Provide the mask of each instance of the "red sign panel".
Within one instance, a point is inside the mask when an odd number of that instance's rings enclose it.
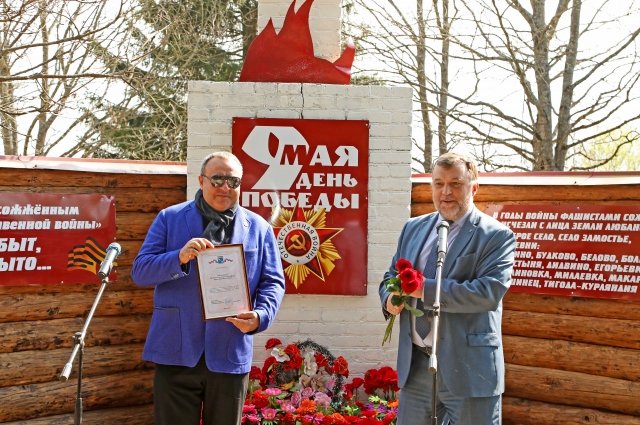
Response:
[[[640,207],[607,205],[492,205],[485,212],[507,225],[514,231],[517,241],[516,257],[511,290],[517,292],[600,298],[640,300],[639,288],[640,284]]]
[[[234,118],[232,131],[233,151],[242,162],[244,170],[239,203],[266,218],[273,226],[286,276],[288,293],[354,295],[366,295],[367,273],[368,164],[369,121],[355,120],[258,119]]]
[[[47,284],[62,283],[86,283],[96,279],[96,274],[105,255],[105,249],[115,238],[115,201],[112,196],[83,194],[2,193],[0,197],[0,284],[5,285]]]

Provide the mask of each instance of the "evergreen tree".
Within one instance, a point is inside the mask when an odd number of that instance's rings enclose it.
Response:
[[[129,58],[116,57],[104,48],[100,55],[108,68],[120,71],[121,79],[109,81],[114,93],[125,93],[121,98],[94,98],[83,116],[90,129],[86,134],[83,142],[74,147],[68,154],[80,153],[84,156],[111,158],[184,161],[186,157],[187,133],[187,84],[189,80],[234,81],[239,74],[244,53],[256,34],[257,16],[257,0],[140,0],[138,8],[130,15],[128,37],[121,42],[129,44]]]

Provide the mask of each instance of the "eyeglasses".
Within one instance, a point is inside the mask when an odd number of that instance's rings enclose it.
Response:
[[[210,177],[203,175],[202,176],[210,181],[213,187],[220,188],[226,183],[230,189],[235,189],[239,187],[241,183],[241,178],[233,176],[229,176],[215,175]]]

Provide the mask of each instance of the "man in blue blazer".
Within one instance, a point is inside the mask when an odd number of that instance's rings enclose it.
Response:
[[[162,210],[152,224],[132,267],[131,277],[139,286],[154,286],[154,309],[142,359],[156,363],[154,386],[155,425],[198,425],[202,417],[202,425],[240,425],[253,351],[253,334],[265,330],[273,323],[285,292],[284,274],[272,227],[261,217],[238,205],[242,168],[238,158],[228,152],[216,152],[204,158],[198,179],[200,187],[194,199]],[[199,252],[222,244],[243,244],[252,309],[225,319],[204,319],[196,258]]]
[[[497,425],[501,423],[501,406],[505,370],[501,330],[502,300],[510,285],[516,245],[514,234],[510,229],[477,209],[472,202],[478,188],[478,173],[475,164],[465,156],[454,153],[446,153],[435,160],[432,175],[433,201],[437,211],[410,219],[401,231],[396,252],[379,288],[379,292],[385,316],[400,314],[400,324],[397,366],[400,390],[398,420],[398,425],[431,425],[434,380],[437,385],[437,402],[436,415],[439,424],[462,425]],[[419,308],[422,300],[427,312],[421,319],[413,315],[403,305],[395,306],[384,282],[396,275],[395,264],[401,258],[411,261],[416,269],[425,273],[424,286],[413,293],[412,303]],[[429,319],[428,309],[433,306],[436,293],[435,273],[426,272],[435,264],[434,249],[437,245],[437,227],[443,220],[449,222],[448,250],[441,271],[440,307],[437,350],[437,380],[429,373],[429,359],[433,342],[433,319]],[[425,331],[421,332],[420,320],[426,320]]]

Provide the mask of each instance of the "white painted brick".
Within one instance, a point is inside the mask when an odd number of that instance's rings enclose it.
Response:
[[[332,109],[324,109],[318,108],[320,109],[312,109],[304,111],[304,119],[324,119],[343,120],[345,119],[345,115],[343,110]]]
[[[303,88],[308,86],[308,84],[294,83],[278,83],[276,86],[278,95],[288,94],[292,95],[296,94],[300,96],[304,89]]]
[[[301,113],[298,111],[286,109],[271,109],[265,110],[260,112],[260,118],[278,118],[295,119],[302,118]]]
[[[210,112],[208,108],[199,107],[191,107],[191,105],[188,109],[188,122],[203,121],[210,121]]]
[[[299,109],[303,107],[304,100],[302,96],[298,95],[281,95],[279,94],[275,96],[270,96],[265,99],[265,108],[274,109]]]
[[[346,119],[351,120],[368,120],[369,116],[369,111],[362,110],[362,111],[353,110],[349,109],[348,105],[345,104],[348,103],[348,100],[344,100],[346,101],[342,102],[343,106],[346,110],[346,114],[345,115]]]
[[[410,160],[410,155],[406,152],[390,152],[370,152],[370,162],[377,163],[399,164],[403,164]]]
[[[305,95],[303,104],[305,109],[334,109],[336,105],[336,96],[326,96],[314,94],[315,95]],[[345,111],[341,111],[343,116]]]
[[[256,110],[248,107],[229,106],[227,107],[220,107],[213,110],[211,114],[213,120],[220,121],[228,120],[230,122],[233,117],[255,117],[257,113]]]
[[[279,83],[264,82],[260,82],[258,83],[253,83],[254,85],[254,89],[255,93],[258,93],[268,95],[277,94],[278,92]]]
[[[252,82],[236,82],[231,84],[228,93],[239,94],[252,94],[256,93],[256,84],[258,83]],[[268,93],[267,90],[262,90],[261,93],[265,95]],[[217,84],[216,82],[212,82],[212,84]],[[221,91],[220,94],[225,93]]]
[[[390,147],[390,150],[401,150],[410,152],[412,148],[412,143],[411,137],[388,137],[387,141]]]
[[[210,135],[206,134],[197,134],[193,132],[192,131],[189,137],[189,146],[190,148],[197,147],[205,147],[209,146],[211,142],[211,138]]]
[[[391,165],[387,167],[389,174],[391,177],[400,178],[410,178],[411,172],[409,164],[402,164],[400,165]]]
[[[381,124],[375,127],[372,127],[370,133],[372,137],[382,136],[391,137],[411,137],[411,126],[407,124]]]

